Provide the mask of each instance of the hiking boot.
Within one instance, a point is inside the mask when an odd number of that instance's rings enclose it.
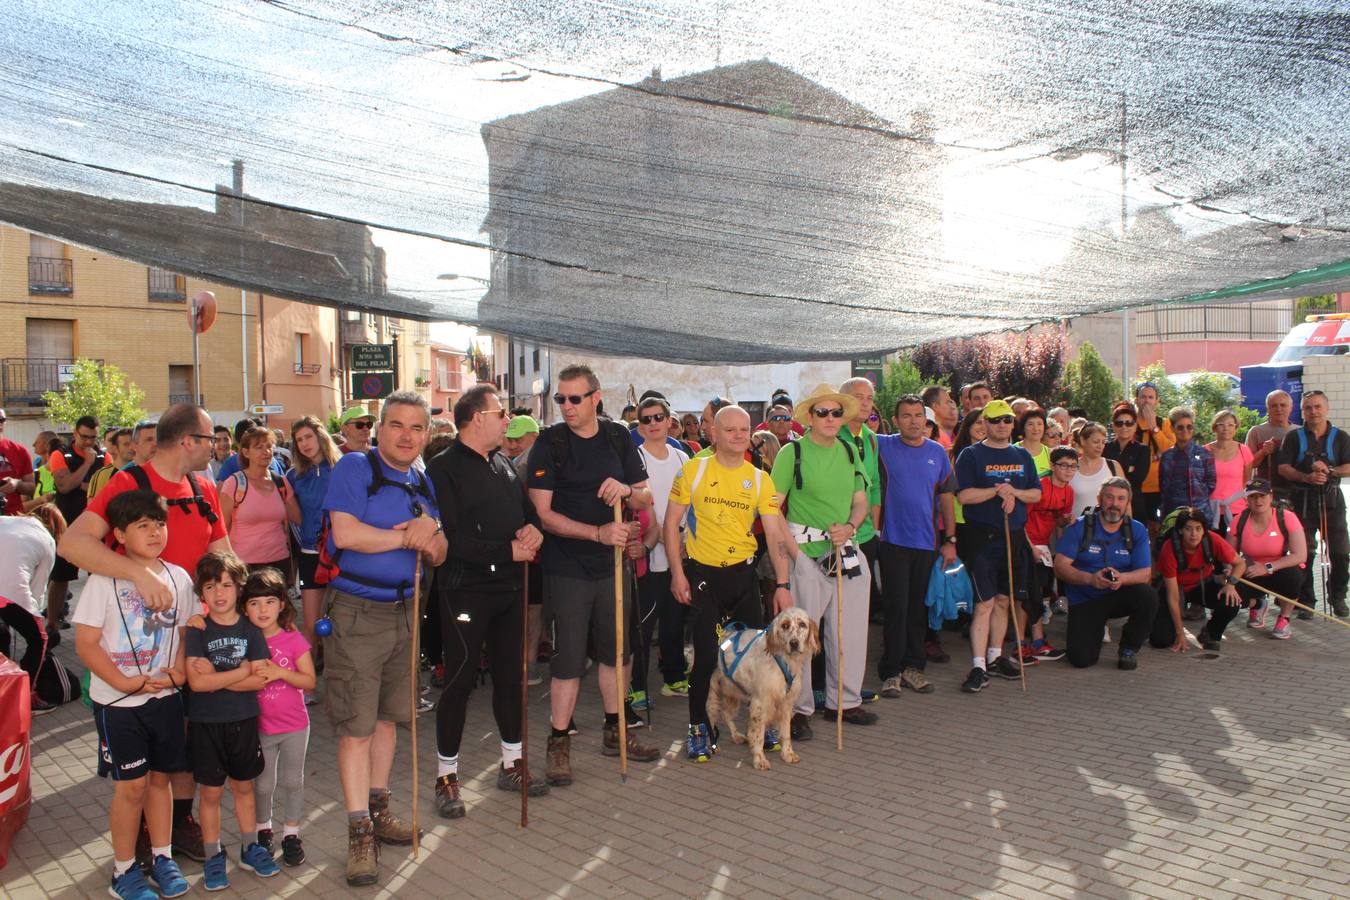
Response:
[[[925,694],[934,692],[935,688],[927,679],[923,671],[913,667],[909,667],[902,672],[900,678],[903,685],[916,693]]]
[[[167,856],[161,855],[154,858],[150,877],[162,898],[174,898],[186,894],[190,888],[177,863]]]
[[[925,651],[925,655],[928,661],[940,664],[950,662],[950,656],[942,647],[939,643],[930,641],[925,641],[924,645]]]
[[[961,685],[961,691],[967,693],[978,693],[987,685],[990,680],[985,670],[975,666],[969,673],[967,678]]]
[[[229,885],[225,852],[223,848],[204,862],[202,886],[208,891],[219,891],[227,889]]]
[[[180,821],[175,823],[171,835],[171,840],[173,851],[194,861],[203,863],[207,860],[200,826],[190,814]]]
[[[842,718],[845,723],[866,726],[874,725],[878,720],[877,714],[865,710],[860,706],[844,709]],[[825,719],[834,721],[837,715],[835,710],[826,707],[823,713]]]
[[[281,844],[283,862],[288,867],[300,866],[306,860],[301,839],[297,834],[283,836]]]
[[[1276,624],[1270,635],[1272,639],[1281,640],[1288,640],[1291,636],[1291,626],[1287,619],[1281,618]]]
[[[1118,668],[1122,670],[1131,671],[1137,669],[1138,662],[1136,651],[1124,648],[1120,650],[1118,661]]]
[[[134,865],[121,875],[112,879],[109,888],[109,894],[121,900],[158,900],[159,894],[149,886],[139,866]]]
[[[269,853],[269,855],[273,855],[273,845],[274,835],[272,829],[262,829],[257,832],[257,838],[256,843]]]
[[[1257,606],[1251,607],[1247,624],[1247,628],[1260,628],[1264,626],[1266,617],[1271,604],[1271,600],[1269,595],[1264,595]]]
[[[527,794],[531,797],[543,796],[549,794],[549,787],[545,780],[528,772],[524,765],[523,760],[517,759],[509,769],[500,764],[497,776],[497,786],[500,790],[520,793],[522,777],[528,778]]]
[[[389,811],[388,806],[390,793],[386,791],[370,799],[369,810],[376,839],[382,843],[399,846],[407,846],[412,844],[414,835],[412,826]]]
[[[888,698],[897,698],[902,696],[902,689],[903,683],[900,676],[896,675],[889,678],[885,679],[882,686],[881,695]]]
[[[661,695],[665,697],[687,697],[689,689],[689,683],[686,679],[670,683],[663,683],[661,690]]]
[[[661,754],[658,748],[640,744],[631,729],[626,736],[626,745],[627,757],[630,761],[649,762],[660,758]],[[620,756],[619,733],[617,722],[613,725],[606,725],[603,730],[602,753],[607,756]]]
[[[1038,648],[1034,648],[1036,658],[1040,661],[1057,661],[1063,659],[1065,655],[1065,651],[1055,648],[1047,643]]]
[[[689,760],[696,763],[703,763],[708,761],[712,758],[714,750],[710,740],[710,726],[703,724],[689,726],[686,742],[686,755]]]
[[[1021,670],[1019,665],[1006,655],[1000,655],[998,659],[989,664],[987,671],[989,675],[1001,677],[1007,679],[1018,679],[1021,675]]]
[[[269,878],[278,874],[279,868],[268,850],[255,842],[240,850],[240,867],[253,872],[262,878]]]
[[[570,735],[560,736],[550,735],[547,742],[546,767],[545,777],[548,784],[555,786],[564,786],[571,785],[573,781],[570,765]]]
[[[434,791],[436,806],[441,817],[448,818],[460,818],[466,815],[466,807],[460,796],[460,786],[456,774],[447,774],[436,779]]]
[[[777,752],[781,750],[781,741],[775,729],[766,726],[763,742],[763,749],[766,753],[771,752]]]
[[[1345,618],[1350,617],[1350,607],[1347,607],[1346,599],[1332,599],[1332,607],[1334,615],[1339,618]]]
[[[635,711],[631,705],[625,703],[624,711],[625,715],[627,728],[630,730],[639,729],[646,726],[645,720]]]
[[[378,878],[379,845],[376,839],[374,824],[370,818],[362,818],[356,821],[349,820],[349,842],[346,872],[346,880],[349,886],[358,886],[375,884]]]
[[[791,739],[796,742],[810,741],[813,737],[813,732],[810,724],[809,717],[801,713],[794,713],[790,723],[790,731]]]

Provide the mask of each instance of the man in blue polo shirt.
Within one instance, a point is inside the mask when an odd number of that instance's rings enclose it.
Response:
[[[430,411],[426,401],[414,393],[400,391],[387,398],[379,420],[379,449],[345,455],[333,468],[323,508],[331,524],[327,550],[340,572],[331,580],[327,614],[333,630],[324,638],[326,709],[338,736],[338,766],[349,823],[348,884],[374,884],[379,874],[375,841],[404,846],[413,842],[412,827],[390,813],[388,784],[396,742],[396,722],[408,722],[414,713],[409,704],[411,622],[418,613],[413,587],[418,564],[437,566],[444,561],[448,547],[437,516],[437,500],[428,478],[413,467],[430,437]]]
[[[1119,642],[1119,669],[1130,670],[1137,668],[1137,651],[1148,637],[1160,601],[1151,584],[1151,555],[1147,528],[1127,515],[1132,490],[1127,479],[1118,476],[1107,479],[1100,487],[1096,512],[1090,511],[1066,528],[1057,545],[1053,568],[1068,597],[1067,656],[1074,667],[1091,667],[1099,661],[1105,627],[1110,618],[1128,617]],[[1093,533],[1085,539],[1085,531],[1090,524]]]

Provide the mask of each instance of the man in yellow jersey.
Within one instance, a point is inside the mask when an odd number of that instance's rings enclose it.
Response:
[[[751,420],[745,409],[732,405],[720,407],[713,418],[714,455],[689,460],[674,479],[663,525],[663,537],[670,565],[671,591],[678,602],[691,607],[690,623],[695,657],[689,680],[690,723],[686,749],[689,760],[706,763],[716,749],[716,740],[706,710],[710,681],[718,658],[717,624],[734,620],[752,628],[763,627],[764,619],[755,566],[757,543],[751,528],[757,515],[761,517],[770,542],[784,539],[773,479],[744,459],[751,435]],[[775,558],[776,589],[775,608],[791,605],[786,561]],[[765,750],[778,749],[778,737],[769,729],[765,735]],[[687,523],[685,546],[689,558],[682,561],[680,522]]]

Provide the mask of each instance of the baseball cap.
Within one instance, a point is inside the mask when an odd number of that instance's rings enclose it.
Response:
[[[990,419],[1004,416],[1015,417],[1015,413],[1009,404],[1005,401],[1001,399],[994,399],[983,408],[983,418]]]
[[[1249,496],[1256,494],[1272,494],[1271,486],[1268,480],[1261,478],[1252,478],[1246,485],[1244,489],[1244,495]]]
[[[517,439],[531,433],[537,434],[541,430],[536,420],[528,415],[517,415],[510,420],[505,433],[506,438]]]
[[[344,411],[341,416],[339,422],[340,425],[345,425],[357,420],[364,419],[375,420],[375,415],[371,413],[363,407],[359,406],[354,406]]]

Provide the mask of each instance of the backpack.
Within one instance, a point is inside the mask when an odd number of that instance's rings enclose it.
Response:
[[[194,509],[213,526],[220,519],[214,509],[203,495],[197,473],[188,473],[187,477],[193,495],[189,498],[164,498],[167,505],[181,509],[185,513],[189,513]],[[149,476],[141,465],[133,464],[122,470],[133,478],[139,490],[154,492]]]
[[[565,466],[570,454],[568,436],[569,429],[565,421],[545,428],[541,436],[548,441],[552,452],[555,478]],[[600,418],[597,422],[599,430],[614,451],[621,466],[626,457],[627,449],[634,447],[629,430],[621,424]]]
[[[1081,518],[1083,529],[1078,550],[1079,555],[1088,550],[1095,535],[1097,516],[1095,508],[1089,507],[1084,510]],[[1134,546],[1132,518],[1121,524],[1125,550],[1132,555]]]
[[[66,493],[56,492],[55,504],[68,523],[72,523],[86,507],[88,502],[87,487],[95,473],[106,465],[106,455],[101,450],[95,455],[93,463],[88,470],[82,484]],[[83,464],[83,458],[76,455],[73,450],[63,448],[62,453],[69,471],[73,472]]]
[[[1272,515],[1283,538],[1283,546],[1281,552],[1281,556],[1289,554],[1289,532],[1284,519],[1286,508],[1283,504],[1275,503],[1272,507]],[[1239,516],[1234,529],[1236,549],[1241,552],[1243,534],[1250,517],[1250,508],[1246,508]]]
[[[1299,446],[1299,453],[1294,463],[1295,467],[1300,466],[1309,455],[1309,440],[1306,426],[1296,429]],[[1334,444],[1338,433],[1334,425],[1329,427],[1325,443],[1326,455],[1334,454],[1335,450]],[[1314,454],[1314,459],[1330,460],[1323,459],[1324,455],[1320,451]]]
[[[973,589],[969,576],[959,559],[952,569],[946,568],[940,556],[935,562],[931,572],[929,586],[925,598],[925,603],[928,610],[928,625],[935,631],[940,630],[945,622],[957,619],[960,613],[969,613],[973,605]]]
[[[1185,559],[1181,533],[1176,526],[1176,520],[1182,507],[1169,513],[1163,518],[1159,533],[1160,541],[1169,541],[1179,570]],[[1201,543],[1204,566],[1215,568],[1211,531],[1206,524]]]
[[[230,477],[236,482],[233,493],[233,502],[236,509],[246,497],[249,487],[248,479],[241,470]],[[270,468],[267,471],[277,490],[284,500],[287,495],[285,479]],[[242,492],[239,490],[242,484]]]
[[[801,472],[801,455],[798,446],[801,440],[791,442],[782,448],[780,453],[785,452],[790,448],[793,452],[793,478],[796,489],[800,491],[803,487],[803,480]],[[851,440],[840,440],[839,442],[845,448],[850,466],[856,466],[855,450]]]
[[[401,600],[411,591],[412,585],[406,579],[396,584],[375,581],[341,571],[340,560],[344,550],[335,546],[330,552],[331,519],[329,513],[325,510],[317,541],[318,557],[314,580],[317,585],[324,586],[333,582],[339,575],[353,582],[369,587],[398,590]],[[363,454],[372,470],[372,480],[367,489],[367,498],[373,498],[383,487],[392,486],[404,491],[411,497],[422,497],[434,506],[425,473],[419,470],[413,470],[417,483],[415,487],[409,483],[389,480],[373,448]]]
[[[48,653],[43,659],[36,674],[34,689],[40,698],[49,703],[60,705],[82,697],[81,681],[73,672]]]

